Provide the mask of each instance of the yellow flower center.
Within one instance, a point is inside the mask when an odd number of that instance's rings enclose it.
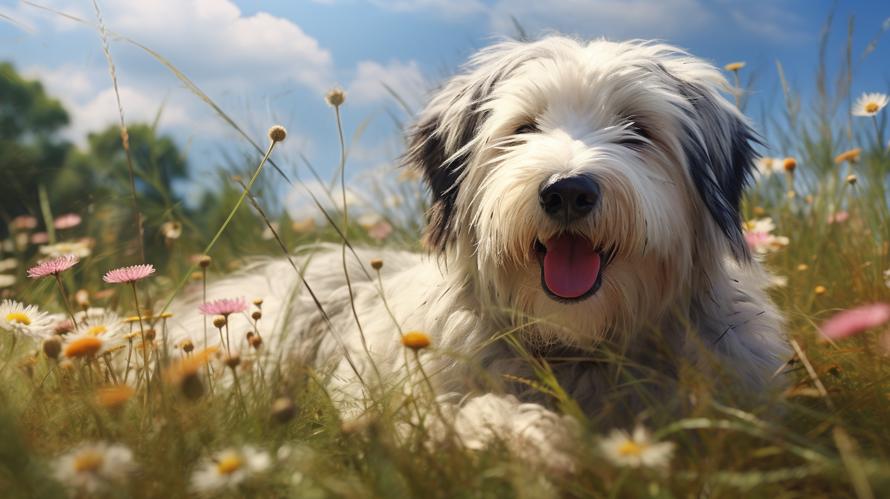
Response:
[[[104,462],[104,456],[97,451],[89,450],[81,453],[75,458],[73,466],[76,472],[81,473],[90,473],[98,471]]]
[[[93,336],[86,336],[74,340],[65,347],[64,354],[67,357],[82,357],[95,355],[101,348],[103,344],[102,340]]]
[[[98,336],[107,332],[108,328],[104,325],[97,325],[89,328],[86,332],[87,335],[94,336]]]
[[[217,466],[218,472],[222,475],[230,475],[236,472],[242,467],[243,463],[242,459],[237,454],[227,454],[218,461]]]
[[[864,108],[867,113],[875,113],[879,110],[879,106],[877,103],[873,102],[869,102],[865,104]]]
[[[21,312],[12,312],[7,314],[5,318],[7,322],[13,323],[17,323],[25,325],[31,325],[31,320],[25,313]]]
[[[642,445],[630,440],[628,440],[620,445],[618,448],[618,453],[623,456],[628,457],[634,456],[633,457],[641,455],[644,449]]]

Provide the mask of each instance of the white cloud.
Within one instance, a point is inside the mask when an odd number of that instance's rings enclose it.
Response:
[[[313,218],[317,220],[323,220],[323,214],[316,204],[315,199],[332,217],[342,206],[342,193],[339,186],[335,186],[333,190],[315,180],[306,180],[302,185],[296,180],[290,189],[285,198],[285,208],[288,214],[292,219],[297,220],[308,218]],[[359,201],[360,196],[355,195],[347,179],[346,201],[349,208],[358,207],[363,204]],[[312,192],[312,197],[307,191]]]
[[[363,61],[358,64],[355,77],[348,89],[348,97],[358,103],[369,103],[382,100],[393,100],[393,96],[389,92],[386,87],[390,89],[398,96],[410,103],[417,101],[419,97],[423,96],[427,88],[427,84],[418,64],[414,60],[406,62],[392,61],[384,65],[375,61]]]

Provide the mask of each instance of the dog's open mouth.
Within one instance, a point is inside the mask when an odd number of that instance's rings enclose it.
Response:
[[[583,300],[595,294],[601,285],[603,265],[609,261],[608,255],[594,247],[590,240],[578,234],[562,233],[544,242],[536,239],[534,247],[541,269],[541,281],[543,289],[553,298],[565,302],[575,302]]]

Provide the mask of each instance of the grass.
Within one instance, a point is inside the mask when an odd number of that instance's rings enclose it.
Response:
[[[148,384],[140,383],[114,403],[100,390],[126,374],[121,368],[109,369],[102,357],[58,362],[41,351],[41,346],[2,330],[0,337],[0,489],[5,497],[92,497],[53,479],[57,458],[84,442],[105,441],[123,444],[135,454],[132,474],[96,495],[107,497],[184,497],[192,494],[193,476],[217,451],[249,445],[269,454],[273,464],[220,496],[239,497],[690,497],[882,497],[890,492],[890,373],[886,331],[872,331],[835,343],[821,341],[817,326],[834,312],[862,303],[889,300],[884,271],[890,267],[890,221],[886,192],[890,155],[884,148],[887,109],[878,120],[845,119],[850,100],[847,74],[839,75],[834,90],[821,71],[814,114],[804,113],[800,98],[785,85],[786,110],[768,123],[783,154],[796,157],[796,170],[762,177],[743,202],[746,219],[769,216],[789,244],[764,256],[768,267],[788,282],[772,289],[798,353],[790,368],[793,384],[777,401],[756,406],[730,403],[706,377],[691,372],[681,375],[682,392],[697,397],[691,410],[679,417],[654,405],[639,416],[658,438],[677,446],[668,472],[619,467],[604,456],[599,445],[607,429],[578,413],[548,376],[547,365],[535,366],[541,379],[524,381],[563,400],[563,410],[578,417],[584,431],[572,451],[577,468],[571,473],[521,460],[499,445],[475,452],[456,445],[430,445],[430,423],[437,415],[428,399],[425,376],[409,361],[404,382],[420,387],[413,398],[378,392],[365,416],[344,420],[325,391],[326,373],[276,360],[277,354],[262,362],[247,352],[238,364],[216,352],[152,349]],[[184,235],[148,252],[146,259],[158,264],[160,275],[137,283],[140,295],[155,311],[145,325],[163,343],[166,319],[156,317],[180,287],[193,280],[212,280],[246,263],[248,255],[281,253],[281,249],[324,240],[342,243],[344,259],[352,258],[353,245],[396,246],[417,249],[420,187],[414,179],[374,186],[378,193],[397,194],[406,204],[379,210],[395,231],[382,243],[369,237],[367,228],[334,207],[346,191],[334,189],[314,201],[326,223],[312,229],[263,211],[252,177],[249,183],[226,181],[217,201],[222,210],[213,218],[216,237],[200,232],[186,219]],[[88,290],[92,304],[130,315],[136,314],[129,289],[102,286],[102,272],[132,260],[142,248],[112,243],[120,229],[134,215],[125,209],[130,193],[120,193],[121,198],[98,211],[80,227],[56,236],[62,241],[88,235],[97,241],[92,253],[60,280],[69,291]],[[11,244],[0,257],[17,259],[19,283],[5,294],[61,315],[65,307],[52,280],[25,281],[24,269],[37,258],[35,244]],[[117,365],[129,357],[127,378],[141,380],[139,343],[131,338],[114,355]],[[241,134],[243,130],[177,69],[156,53],[160,63],[179,77]],[[832,158],[849,147],[862,147],[859,162],[837,165]],[[187,258],[198,252],[213,255],[209,274]],[[262,149],[254,136],[249,141],[266,158],[253,158],[261,167],[274,148]],[[256,330],[261,334],[273,321],[262,317]],[[46,199],[43,214],[51,221],[51,199]],[[142,324],[130,323],[129,330],[137,334]],[[847,219],[829,223],[841,211]],[[297,270],[306,261],[294,257]]]

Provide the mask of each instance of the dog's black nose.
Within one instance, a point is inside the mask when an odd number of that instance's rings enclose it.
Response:
[[[579,175],[552,179],[540,185],[539,200],[542,207],[547,214],[553,218],[566,222],[570,222],[588,215],[594,208],[599,198],[599,186],[595,180],[588,176]]]

